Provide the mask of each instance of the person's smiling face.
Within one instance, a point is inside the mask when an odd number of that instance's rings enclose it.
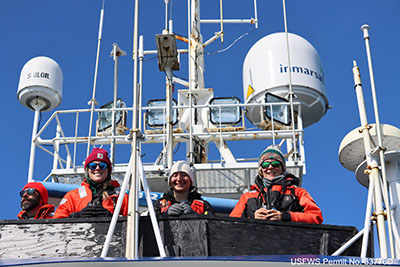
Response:
[[[100,168],[99,164],[104,162],[101,161],[94,161],[88,164],[95,163],[96,165],[95,169],[88,167],[88,170],[89,178],[93,181],[99,184],[104,182],[108,176],[109,167],[108,169],[108,167],[105,169],[104,170]]]
[[[176,172],[171,176],[170,185],[174,191],[181,192],[183,192],[188,191],[191,185],[191,180],[189,176],[186,172]]]
[[[23,191],[21,199],[21,209],[24,210],[30,210],[36,207],[40,204],[41,199],[40,195],[37,190],[33,189],[27,189]],[[28,194],[28,190],[33,190],[33,194]]]
[[[263,177],[268,179],[271,180],[280,175],[283,173],[283,168],[279,161],[278,161],[270,159],[266,160],[262,163],[267,162],[269,163],[274,162],[279,162],[279,166],[275,167],[274,168],[273,164],[269,164],[269,166],[265,168],[266,167],[262,167],[262,171]]]

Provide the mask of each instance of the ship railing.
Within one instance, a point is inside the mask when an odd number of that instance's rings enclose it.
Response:
[[[78,127],[80,114],[90,112],[90,109],[77,109],[75,110],[62,110],[54,112],[34,138],[36,145],[52,145],[56,142],[60,142],[60,144],[72,144],[87,143],[88,136],[78,136]],[[296,119],[298,127],[294,130],[289,126],[283,126],[271,120],[269,129],[263,130],[255,127],[247,128],[242,114],[242,126],[236,128],[227,126],[222,123],[216,125],[208,124],[206,130],[214,128],[218,131],[200,132],[193,133],[200,138],[210,137],[215,139],[215,136],[223,136],[225,140],[269,139],[278,139],[289,138],[293,130],[298,137],[303,134],[302,124],[300,126],[301,118],[301,113],[299,111]],[[243,107],[241,108],[256,106],[262,107],[269,106],[290,105],[287,103],[284,104],[280,103],[256,103],[252,104],[233,104],[211,105],[193,105],[192,109],[202,109],[232,107]],[[75,125],[75,135],[67,137],[63,130],[59,116],[62,114],[76,114]],[[110,144],[110,139],[115,139],[120,144],[127,144],[131,142],[123,135],[116,135],[114,136],[110,135],[101,135],[93,136],[91,139],[93,145],[99,145]],[[149,131],[144,133],[144,138],[141,143],[158,143],[163,142],[166,134],[161,128],[152,128],[160,131]],[[56,120],[58,128],[60,126],[60,135],[53,138],[43,138],[42,134],[48,127],[53,120]],[[181,131],[174,132],[174,142],[178,142],[188,137],[189,132]],[[132,112],[132,108],[112,108],[108,109],[95,109],[95,112],[127,111]],[[156,110],[165,109],[165,107],[143,107],[144,112],[151,110]],[[179,106],[172,109],[183,110],[189,108],[189,106]],[[301,103],[296,104],[300,106]],[[229,130],[222,130],[225,128]]]
[[[83,172],[83,168],[81,164],[85,157],[84,149],[80,151],[78,145],[87,144],[88,140],[86,128],[78,126],[85,123],[89,120],[83,115],[90,113],[91,109],[76,109],[74,110],[63,110],[55,111],[40,129],[34,139],[35,145],[53,157],[53,168],[51,173],[45,180],[51,179],[56,182],[69,183],[80,183]],[[265,130],[253,127],[247,128],[243,114],[243,110],[247,107],[260,106],[258,107],[272,106],[283,105],[287,103],[257,103],[255,104],[232,104],[210,105],[193,105],[193,110],[207,110],[214,108],[237,107],[241,109],[242,122],[240,127],[221,125],[208,125],[207,129],[215,129],[214,131],[192,132],[196,137],[207,141],[248,140],[262,140],[269,139],[273,141],[291,139],[295,135],[297,139],[291,142],[303,146],[303,134],[300,104],[295,102],[298,107],[296,129],[287,126],[283,127],[271,120],[271,129]],[[210,184],[206,178],[199,178],[198,183],[205,193],[216,194],[236,194],[242,190],[246,190],[257,168],[256,159],[244,159],[236,159],[236,164],[230,164],[220,159],[212,159],[207,163],[193,165],[197,172],[198,177],[207,177],[210,170],[220,173],[220,180],[228,182],[219,186],[221,190],[216,190],[217,186]],[[91,137],[91,145],[110,145],[113,139],[117,145],[131,144],[128,133],[121,135],[103,134]],[[143,166],[150,180],[165,180],[165,165],[151,163]],[[167,134],[162,129],[159,133],[144,131],[141,143],[164,143]],[[305,173],[305,165],[304,150],[300,149],[300,162],[294,162],[288,159],[288,166],[294,166],[298,177]],[[173,134],[174,142],[188,142],[190,132],[177,131]],[[114,163],[114,175],[119,179],[125,172],[126,163]],[[108,109],[95,109],[95,112],[132,112],[133,108],[110,108]],[[56,136],[48,138],[48,132],[54,122],[56,126]],[[63,125],[65,118],[62,116],[74,116],[74,128],[71,123]],[[153,109],[165,109],[165,107],[143,107],[143,112]],[[177,106],[172,108],[183,111],[187,106]],[[128,159],[129,154],[116,157]],[[235,177],[246,177],[238,181]],[[61,151],[61,147],[65,147],[65,151]],[[149,182],[151,188],[152,182]]]

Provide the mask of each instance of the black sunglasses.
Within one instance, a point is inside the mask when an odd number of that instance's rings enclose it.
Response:
[[[99,163],[95,163],[93,162],[88,164],[88,168],[91,170],[95,170],[97,167],[98,165],[100,169],[103,170],[107,169],[108,165],[108,164],[103,162]]]
[[[272,167],[276,168],[280,166],[282,164],[279,161],[275,161],[269,162],[266,161],[262,163],[261,166],[262,168],[267,169],[271,164],[272,166]]]
[[[26,192],[27,194],[33,196],[35,192],[37,190],[33,188],[30,188],[26,189],[20,192],[20,196],[23,197],[23,196]]]

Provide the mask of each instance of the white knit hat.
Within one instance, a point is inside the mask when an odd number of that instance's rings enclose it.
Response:
[[[178,161],[173,164],[169,173],[168,180],[168,185],[170,185],[171,176],[175,173],[178,172],[185,172],[190,178],[193,186],[194,184],[194,176],[192,171],[191,170],[190,166],[187,162],[183,161]]]

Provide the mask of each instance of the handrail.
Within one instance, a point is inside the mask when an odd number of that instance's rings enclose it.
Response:
[[[79,132],[85,132],[87,126],[80,129],[78,124],[86,123],[87,118],[81,116],[89,113],[92,109],[75,109],[71,110],[59,110],[54,112],[40,129],[34,138],[35,144],[39,148],[54,157],[54,153],[43,146],[50,145],[54,146],[55,142],[59,142],[60,146],[66,146],[67,160],[60,155],[60,162],[67,163],[72,160],[71,166],[65,168],[76,168],[76,162],[77,146],[80,144],[88,144],[88,136],[79,136]],[[267,106],[271,107],[276,106],[288,105],[291,103],[253,103],[223,104],[209,105],[211,104],[195,105],[191,106],[198,110],[203,109],[216,108],[221,110],[226,107],[239,107],[241,111],[240,115],[243,121],[242,127],[229,129],[221,124],[209,127],[215,128],[220,130],[214,131],[197,133],[193,134],[200,138],[204,138],[210,141],[220,142],[220,145],[229,140],[242,140],[287,139],[293,138],[293,131],[296,139],[302,140],[303,136],[303,130],[301,120],[301,104],[295,101],[294,106],[298,108],[297,121],[296,129],[277,129],[275,121],[271,121],[272,130],[264,130],[254,127],[250,128],[246,128],[245,118],[242,111],[247,107],[263,107]],[[118,144],[131,144],[126,135],[111,136],[92,136],[90,139],[91,144],[98,145],[109,145],[113,140]],[[166,134],[164,126],[160,132],[145,132],[143,143],[162,143]],[[66,116],[69,114],[75,114],[75,128],[69,137],[68,134],[62,126],[63,118],[61,115]],[[56,125],[61,128],[61,136],[57,137],[47,138],[42,137],[53,121],[56,121]],[[187,142],[191,132],[185,131],[178,133],[174,133],[174,142]],[[111,111],[120,112],[133,112],[133,107],[125,107],[121,108],[95,109],[94,112],[107,112]],[[143,115],[150,110],[161,110],[165,111],[165,107],[143,107]],[[190,106],[173,106],[173,109],[183,110]],[[304,153],[300,148],[301,161],[304,163]],[[73,144],[73,153],[68,146],[69,144]]]
[[[125,191],[128,189],[131,173],[133,161],[133,157],[131,155],[129,162],[127,170],[125,174],[116,205],[114,211],[110,225],[107,234],[104,246],[101,253],[101,257],[106,257],[107,255],[112,236],[114,232],[115,228],[119,215],[120,211],[125,195]]]

